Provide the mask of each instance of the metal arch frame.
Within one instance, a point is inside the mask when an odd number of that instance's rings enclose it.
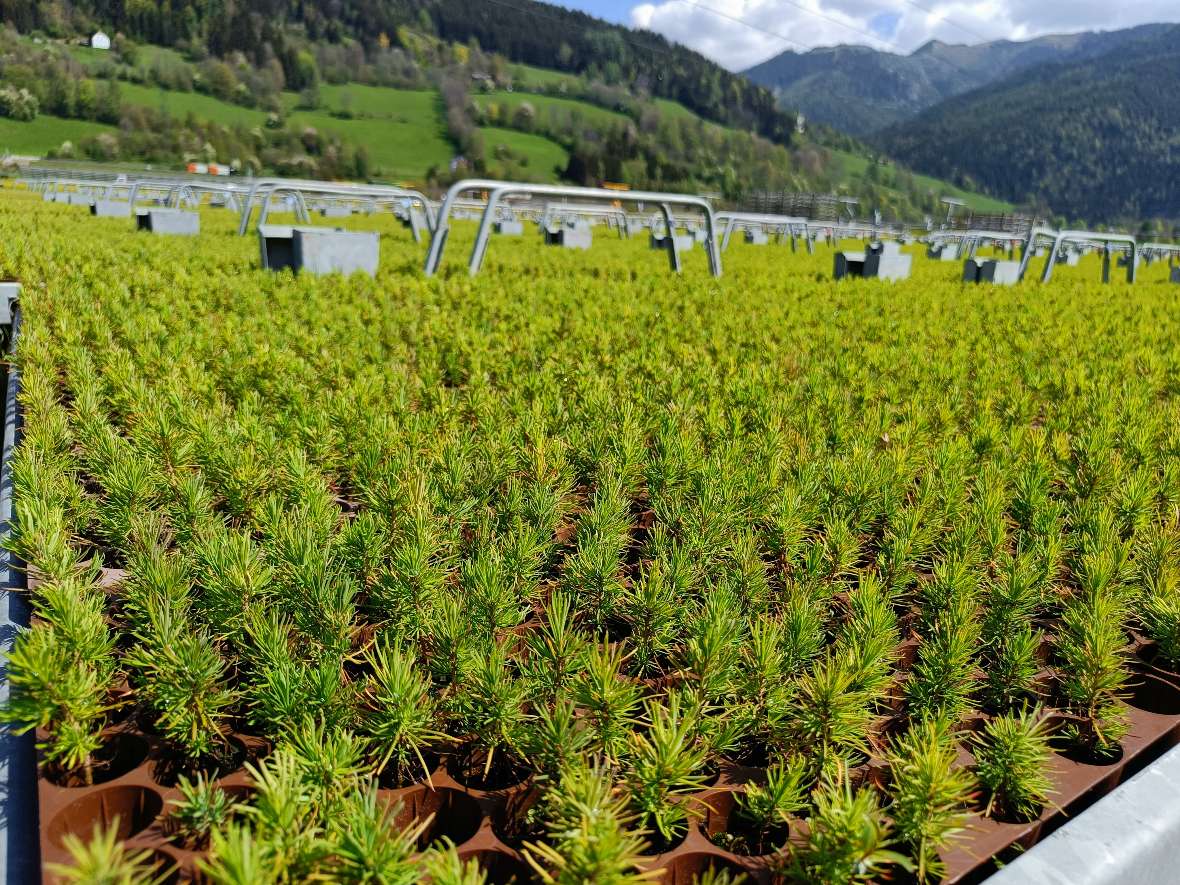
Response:
[[[957,240],[957,248],[956,259],[974,258],[980,245],[987,241],[998,242],[1006,241],[1015,243],[1025,238],[1009,232],[985,230],[981,229],[971,229],[963,231],[939,231],[932,234],[928,239],[932,246],[937,242],[945,244],[946,241]]]
[[[715,217],[718,223],[724,225],[725,230],[720,248],[722,252],[727,251],[732,233],[737,228],[748,230],[755,227],[765,230],[769,227],[779,232],[787,232],[792,239],[792,247],[796,236],[807,237],[808,220],[801,217],[738,212],[718,212]]]
[[[537,222],[543,228],[554,222],[561,223],[569,216],[586,219],[606,219],[608,224],[613,221],[621,238],[626,238],[627,213],[621,208],[591,204],[574,204],[547,202]],[[497,212],[502,212],[503,205],[496,205]]]
[[[1151,260],[1161,259],[1165,257],[1169,258],[1169,266],[1172,266],[1176,258],[1180,258],[1180,244],[1151,242],[1139,244],[1139,254],[1146,259]]]
[[[1047,284],[1051,281],[1058,254],[1066,243],[1080,243],[1089,245],[1100,244],[1104,245],[1104,257],[1103,276],[1104,282],[1109,281],[1109,266],[1111,245],[1121,245],[1129,248],[1130,256],[1127,266],[1127,282],[1133,284],[1136,280],[1136,276],[1139,254],[1139,246],[1135,238],[1130,235],[1078,230],[1055,231],[1049,228],[1035,227],[1030,230],[1025,245],[1017,280],[1023,280],[1031,260],[1033,249],[1037,238],[1052,238],[1053,244],[1040,282]]]
[[[239,236],[246,236],[253,211],[255,200],[260,199],[259,227],[265,224],[269,211],[270,202],[276,193],[286,193],[295,197],[297,221],[305,224],[310,222],[310,217],[302,190],[296,185],[278,184],[268,180],[258,180],[253,183],[244,200],[240,211]]]
[[[242,203],[238,235],[243,237],[247,232],[256,200],[261,200],[259,225],[264,224],[269,211],[269,202],[276,193],[286,193],[295,196],[297,216],[301,223],[310,223],[310,216],[307,210],[306,196],[346,197],[378,203],[410,200],[421,205],[427,220],[427,226],[431,227],[431,206],[425,195],[415,190],[383,186],[335,185],[330,183],[277,179],[258,179],[253,182]]]
[[[231,186],[189,181],[191,182],[178,182],[171,187],[168,194],[167,202],[175,208],[179,208],[182,200],[187,198],[189,205],[201,205],[203,195],[220,194],[229,197],[232,202],[232,208],[236,210],[238,206],[238,195],[241,189]]]
[[[482,266],[490,238],[491,224],[500,201],[508,194],[525,191],[534,192],[533,188],[523,185],[519,187],[510,185],[500,187],[491,191],[485,211],[481,221],[468,265],[469,275],[473,276],[477,274]],[[664,201],[658,204],[669,233],[662,239],[666,244],[671,269],[678,274],[681,270],[681,261],[674,234],[675,224],[669,202]],[[711,270],[713,266],[713,249],[709,248]],[[711,236],[715,235],[711,219],[708,223]],[[719,270],[714,272],[715,277],[720,275]]]
[[[827,222],[811,220],[807,222],[807,227],[809,236],[818,234],[825,231],[829,232],[833,240],[853,237],[873,239],[880,239],[886,237],[896,238],[901,235],[889,227],[859,223],[834,221]]]
[[[707,231],[706,250],[712,275],[720,278],[723,269],[716,235],[716,223],[711,205],[702,197],[678,194],[632,191],[621,192],[602,188],[533,184],[482,179],[467,179],[455,183],[448,191],[440,206],[424,268],[425,276],[434,276],[441,262],[449,232],[452,206],[461,194],[473,190],[487,190],[489,194],[469,264],[469,273],[476,274],[482,264],[497,204],[507,195],[520,194],[554,197],[568,196],[590,200],[653,203],[659,206],[669,230],[673,229],[674,222],[671,207],[678,206],[698,209],[704,214]],[[673,237],[667,237],[671,266],[679,272],[679,258]]]

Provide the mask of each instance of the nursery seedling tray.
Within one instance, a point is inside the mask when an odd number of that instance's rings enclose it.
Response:
[[[1180,741],[1180,675],[1151,666],[1153,645],[1137,642],[1140,664],[1135,688],[1124,703],[1132,726],[1118,758],[1105,762],[1080,759],[1062,748],[1051,760],[1054,801],[1032,822],[1005,822],[972,810],[964,833],[943,854],[948,868],[947,885],[983,882],[996,868],[996,863],[1029,848]],[[42,864],[70,862],[61,840],[67,832],[88,839],[96,823],[109,826],[117,815],[120,834],[128,848],[150,851],[163,867],[176,866],[174,881],[188,881],[196,874],[199,852],[179,842],[168,820],[172,801],[181,797],[169,772],[170,752],[161,740],[128,722],[107,729],[102,764],[91,785],[71,785],[49,780],[42,765],[38,782]],[[540,837],[538,833],[518,833],[525,814],[540,796],[531,776],[515,784],[488,790],[467,784],[457,753],[443,754],[428,778],[408,787],[378,790],[381,800],[402,807],[395,821],[399,827],[434,816],[419,842],[421,850],[445,836],[456,844],[461,858],[478,860],[492,882],[533,880],[533,874],[521,851],[523,842]],[[708,868],[745,874],[750,883],[772,883],[788,852],[808,839],[807,821],[794,819],[780,836],[781,851],[754,857],[724,849],[737,793],[765,777],[765,769],[723,761],[712,784],[683,800],[695,804],[699,812],[681,842],[644,860],[645,870],[662,870],[665,885],[687,885]],[[243,764],[263,758],[271,747],[264,739],[237,733],[229,739],[236,748],[236,769],[217,776],[214,782],[237,798],[247,798],[252,786]],[[852,772],[853,783],[882,785],[888,778],[887,764],[874,757]],[[969,767],[975,763],[964,735],[958,764]],[[1069,715],[1048,707],[1046,715],[1062,722]],[[988,717],[979,717],[968,723],[970,730],[980,730]]]
[[[129,850],[149,850],[162,868],[176,868],[169,881],[188,880],[196,871],[195,862],[199,854],[179,841],[170,828],[168,817],[172,801],[181,798],[171,764],[175,761],[159,738],[125,723],[106,730],[104,748],[98,755],[103,760],[90,785],[51,781],[39,756],[40,845],[43,870],[51,863],[69,864],[71,859],[62,842],[68,833],[88,842],[96,825],[111,826],[118,818],[118,834]],[[217,785],[236,799],[245,799],[251,791],[251,781],[243,766],[247,761],[260,759],[270,749],[266,741],[247,735],[234,735],[229,738],[237,765],[233,770],[214,778]],[[57,879],[46,872],[45,881],[53,883]]]

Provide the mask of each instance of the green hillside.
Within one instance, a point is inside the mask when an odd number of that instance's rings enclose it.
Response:
[[[511,92],[496,91],[473,96],[472,100],[479,107],[486,109],[496,106],[510,118],[524,104],[531,105],[537,113],[554,113],[575,116],[588,126],[601,129],[616,125],[626,124],[630,119],[627,115],[596,106],[583,101],[542,94],[517,91]]]
[[[983,213],[1000,213],[1011,212],[1014,207],[1011,202],[970,191],[934,177],[911,173],[904,169],[899,169],[893,166],[887,166],[876,170],[883,187],[894,191],[898,179],[909,174],[917,187],[938,195],[962,199],[969,209]],[[832,155],[842,166],[846,176],[860,178],[865,177],[873,161],[867,157],[840,150],[831,150]]]
[[[85,137],[111,131],[114,127],[91,121],[65,119],[41,114],[33,121],[19,121],[7,118],[0,118],[0,152],[21,155],[41,156],[65,142],[76,142]]]
[[[174,167],[192,160],[218,160],[255,173],[331,178],[381,178],[441,187],[456,176],[471,175],[591,184],[604,180],[625,182],[639,188],[716,193],[738,205],[755,191],[837,192],[860,196],[864,209],[879,208],[886,216],[915,218],[934,209],[948,188],[938,182],[872,166],[856,144],[825,137],[823,130],[792,136],[790,147],[753,135],[747,126],[724,126],[666,96],[653,95],[640,83],[629,89],[596,71],[557,71],[415,32],[398,35],[410,51],[377,49],[366,56],[361,46],[312,44],[301,57],[302,82],[280,75],[274,62],[255,67],[240,56],[224,59],[168,47],[129,44],[121,37],[110,52],[95,51],[68,40],[40,41],[8,31],[0,35],[0,85],[29,92],[38,103],[35,123],[7,122],[14,151],[86,160],[135,162]],[[990,201],[968,197],[975,208],[994,208]],[[62,128],[62,117],[77,121]]]

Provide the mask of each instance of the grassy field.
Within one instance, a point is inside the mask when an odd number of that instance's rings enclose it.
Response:
[[[365,116],[421,125],[440,125],[441,100],[434,90],[404,90],[359,84],[323,84],[319,91],[323,110],[331,112],[349,111],[356,116]],[[285,96],[289,108],[293,109],[298,97],[289,93]]]
[[[627,123],[631,118],[625,114],[605,109],[582,101],[534,93],[516,91],[512,92],[500,91],[473,96],[473,102],[485,109],[494,104],[498,105],[506,115],[505,119],[509,118],[524,103],[531,104],[539,115],[554,114],[560,119],[565,116],[581,119],[595,128],[602,129]]]
[[[191,114],[200,119],[230,125],[256,126],[265,123],[267,115],[264,111],[233,104],[202,93],[173,91],[129,83],[120,83],[120,93],[124,104],[137,105],[167,112],[171,117],[182,119]]]
[[[67,141],[76,142],[82,138],[108,131],[113,131],[113,127],[94,122],[61,118],[40,114],[35,120],[27,122],[0,118],[0,151],[21,155],[41,156]]]
[[[484,136],[486,154],[494,158],[496,145],[503,145],[527,159],[531,177],[543,181],[549,182],[558,180],[558,171],[565,168],[569,159],[567,151],[559,145],[549,139],[539,136],[496,127],[482,127],[480,131]]]
[[[1000,199],[968,191],[936,178],[914,173],[913,178],[919,187],[933,192],[940,196],[948,196],[962,199],[969,208],[979,212],[1000,213],[1013,211],[1013,204]],[[870,160],[866,157],[839,150],[831,150],[832,155],[841,162],[846,176],[851,177],[863,176],[868,167]]]
[[[525,89],[543,87],[565,83],[572,85],[582,80],[578,75],[542,68],[520,63],[511,63],[507,66],[514,76],[514,86],[518,89]]]

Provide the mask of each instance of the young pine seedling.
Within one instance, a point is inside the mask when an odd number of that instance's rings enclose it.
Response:
[[[359,787],[346,797],[339,812],[328,818],[326,843],[333,848],[330,875],[321,876],[343,882],[381,883],[385,885],[412,885],[421,879],[416,858],[419,838],[430,822],[430,818],[414,820],[401,829],[395,824],[400,807],[397,803],[390,803],[379,798],[376,785],[365,788]]]
[[[976,777],[989,795],[986,812],[1007,819],[1026,821],[1035,818],[1050,798],[1054,787],[1047,774],[1048,766],[1052,754],[1048,724],[1037,709],[997,717],[988,723],[983,734],[976,739]]]
[[[894,822],[899,842],[907,846],[915,863],[919,883],[939,882],[947,871],[938,852],[965,828],[966,816],[965,811],[975,787],[975,780],[969,771],[955,767],[957,755],[946,721],[927,719],[917,722],[904,734],[892,742],[887,758],[891,774],[888,811]]]
[[[1061,689],[1069,703],[1082,718],[1081,723],[1071,723],[1064,731],[1066,737],[1082,751],[1096,758],[1117,755],[1121,741],[1131,727],[1124,708],[1118,702],[1130,680],[1128,665],[1130,646],[1123,628],[1123,609],[1120,602],[1108,595],[1095,595],[1088,599],[1077,599],[1068,604],[1062,614],[1062,628],[1057,637],[1056,651],[1060,659]]]
[[[75,885],[162,885],[174,871],[174,867],[161,868],[150,850],[128,849],[118,834],[117,817],[106,830],[96,824],[90,841],[86,842],[70,832],[63,837],[63,845],[71,857],[71,864],[52,863],[46,869],[58,882]]]
[[[750,833],[743,848],[750,855],[766,855],[779,848],[785,840],[790,818],[807,807],[809,800],[807,784],[808,780],[808,765],[802,757],[794,756],[784,763],[777,763],[767,768],[767,781],[765,785],[749,784],[744,793],[738,793],[736,815]]]
[[[633,733],[626,784],[639,823],[652,830],[653,836],[669,848],[685,834],[689,817],[695,810],[680,798],[703,787],[706,781],[702,769],[706,760],[706,750],[694,738],[696,730],[695,713],[685,706],[679,693],[670,694],[666,706],[657,702],[648,702],[646,709],[649,726],[647,730]]]
[[[978,681],[978,672],[974,656],[978,646],[980,629],[975,602],[970,596],[955,596],[948,599],[948,606],[930,626],[930,633],[919,646],[918,657],[906,686],[907,710],[912,721],[928,717],[941,717],[954,721],[968,709]]]
[[[581,885],[592,882],[598,885],[637,885],[654,880],[652,873],[641,873],[639,865],[648,846],[641,832],[635,829],[635,816],[628,806],[627,798],[616,794],[608,766],[583,762],[564,773],[560,781],[545,796],[545,806],[549,840],[544,843],[526,843],[524,856],[546,885]]]
[[[625,657],[619,647],[606,644],[591,646],[584,671],[574,684],[573,697],[575,703],[586,710],[586,717],[595,750],[611,762],[617,761],[627,747],[632,727],[635,722],[635,711],[640,702],[642,694],[641,688],[632,680],[621,676]]]
[[[631,660],[631,670],[641,677],[656,675],[667,665],[667,658],[675,642],[679,613],[675,581],[668,576],[668,567],[662,559],[655,559],[644,571],[640,579],[625,592],[620,604],[620,614],[631,627],[629,643],[634,650]]]
[[[1175,670],[1180,668],[1180,589],[1173,578],[1159,583],[1148,591],[1140,612],[1147,635],[1157,643],[1156,660],[1165,668]]]
[[[198,773],[193,781],[182,775],[179,779],[177,787],[181,795],[180,800],[170,800],[177,807],[171,812],[170,820],[178,835],[188,846],[199,849],[207,846],[212,832],[225,826],[237,811],[237,806],[231,795],[202,773]]]
[[[866,756],[870,751],[868,737],[873,719],[870,696],[853,688],[858,674],[856,664],[838,653],[830,652],[810,672],[797,680],[784,723],[791,736],[791,745],[801,752],[807,753],[815,766],[814,775],[831,770],[835,764],[852,756]]]
[[[842,770],[813,793],[814,812],[809,819],[810,833],[807,844],[795,853],[789,862],[789,870],[796,880],[821,885],[852,885],[877,881],[888,876],[895,867],[912,872],[913,867],[908,858],[893,849],[894,840],[891,828],[880,807],[876,791],[870,788],[853,789]]]
[[[94,755],[101,747],[107,709],[104,704],[108,687],[96,668],[79,661],[57,629],[50,625],[40,625],[19,635],[6,664],[11,694],[8,703],[0,713],[0,720],[15,725],[18,735],[38,728],[46,730],[47,736],[39,745],[47,763],[68,777],[79,773],[82,783],[92,784],[94,775]]]
[[[1042,665],[1038,657],[1043,638],[1041,633],[1033,629],[1030,622],[1017,614],[990,625],[991,631],[983,636],[985,646],[981,656],[984,676],[980,690],[981,699],[992,709],[1003,712],[1012,710],[1025,703],[1036,694],[1036,681]]]
[[[361,728],[378,757],[376,769],[390,782],[397,785],[407,785],[431,774],[424,755],[433,742],[440,740],[445,736],[436,728],[437,706],[428,678],[417,670],[412,653],[401,645],[382,637],[377,640],[368,652],[366,658],[373,672],[365,691],[365,705],[362,713]]]
[[[525,641],[527,652],[522,663],[524,671],[535,687],[540,699],[549,703],[566,691],[574,678],[584,667],[588,646],[587,640],[578,632],[574,620],[573,604],[569,594],[556,590],[549,601],[541,627],[527,635]]]
[[[509,667],[507,647],[501,643],[493,643],[473,651],[465,662],[458,692],[450,700],[461,727],[475,738],[470,761],[474,762],[482,754],[482,776],[486,781],[491,776],[494,765],[506,777],[521,757],[520,744],[523,728],[531,717],[526,713],[525,704],[530,690],[527,682],[514,676]]]

